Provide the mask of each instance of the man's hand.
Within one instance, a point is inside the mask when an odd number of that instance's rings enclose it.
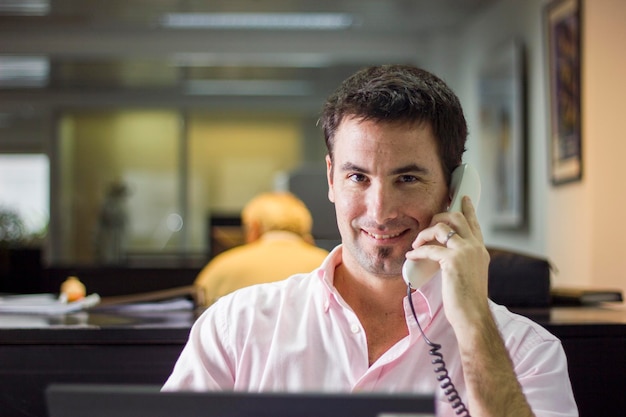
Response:
[[[470,412],[474,417],[509,416],[529,417],[533,415],[519,384],[511,361],[490,310],[488,299],[488,276],[489,254],[484,244],[482,234],[473,205],[468,197],[464,197],[462,204],[462,212],[445,212],[434,215],[430,226],[420,232],[413,244],[414,250],[407,254],[407,258],[416,260],[427,258],[438,262],[442,270],[442,294],[445,314],[457,337],[468,394],[467,403]]]

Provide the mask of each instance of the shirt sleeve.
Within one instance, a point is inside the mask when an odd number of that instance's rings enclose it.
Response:
[[[229,335],[227,323],[225,319],[224,303],[220,300],[202,314],[194,324],[191,329],[189,338],[178,359],[170,376],[163,386],[161,391],[176,391],[180,390],[197,391],[225,390],[234,388],[234,374],[232,356],[227,349],[228,343],[224,343]]]
[[[559,339],[555,339],[545,340],[526,351],[520,359],[515,361],[515,370],[524,393],[536,417],[578,417],[578,411],[573,394],[568,372],[567,359]]]

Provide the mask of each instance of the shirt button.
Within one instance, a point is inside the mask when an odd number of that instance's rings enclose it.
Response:
[[[360,326],[358,324],[354,323],[355,324],[352,324],[350,329],[352,333],[358,333],[360,330]]]

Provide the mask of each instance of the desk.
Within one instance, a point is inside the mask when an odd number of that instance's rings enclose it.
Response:
[[[9,315],[0,315],[0,417],[43,417],[47,415],[44,402],[43,390],[52,382],[61,382],[163,384],[169,375],[188,336],[191,325],[196,316],[193,311],[171,311],[162,313],[125,314],[121,313],[80,313],[54,317]]]
[[[567,356],[571,382],[581,417],[603,416],[622,417],[626,415],[626,396],[624,391],[626,386],[626,308],[622,305],[607,306],[602,308],[582,307],[564,307],[541,310],[516,311],[538,322],[561,340]]]
[[[43,393],[45,387],[53,382],[116,383],[162,384],[169,375],[178,356],[187,339],[190,327],[199,312],[187,311],[172,311],[159,313],[108,313],[100,312],[80,313],[56,317],[0,315],[0,415],[4,417],[46,417]],[[568,359],[571,379],[581,416],[623,417],[626,406],[626,396],[623,391],[626,380],[626,310],[622,308],[582,308],[577,307],[516,311],[537,321],[562,340]]]

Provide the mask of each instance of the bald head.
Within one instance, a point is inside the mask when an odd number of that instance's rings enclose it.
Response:
[[[286,192],[267,192],[259,195],[252,199],[244,208],[242,212],[242,222],[248,232],[253,232],[253,236],[248,236],[248,241],[251,241],[270,231],[286,231],[294,233],[306,238],[310,236],[313,221],[310,212],[304,203],[293,194]]]

